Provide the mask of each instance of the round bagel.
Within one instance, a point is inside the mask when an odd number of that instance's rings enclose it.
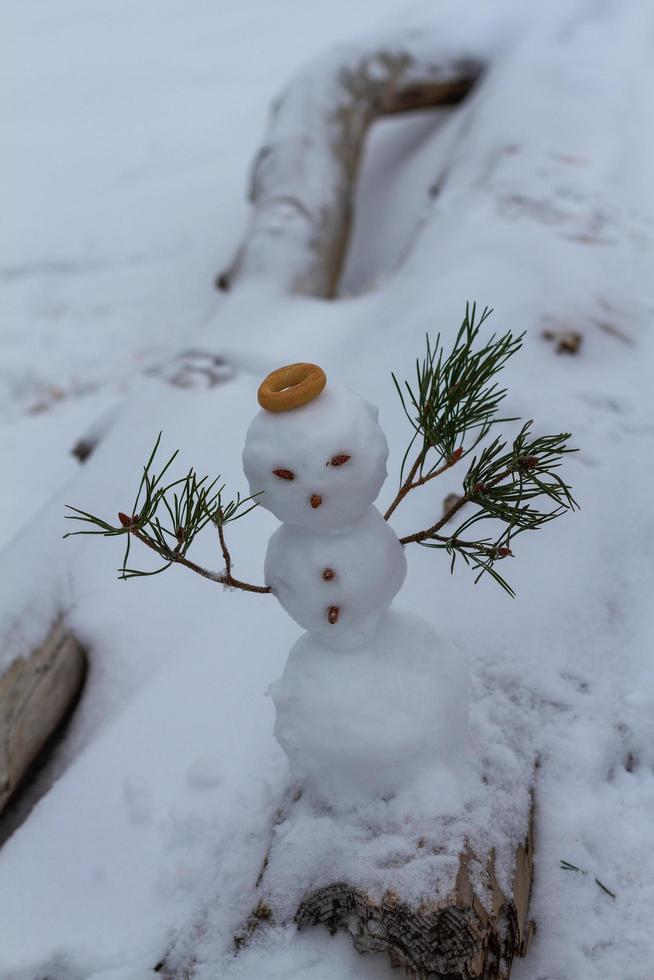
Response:
[[[287,411],[305,404],[318,396],[326,386],[326,376],[324,372],[319,366],[309,363],[296,363],[279,368],[268,375],[261,384],[258,391],[258,402],[263,409],[272,412],[278,412]]]

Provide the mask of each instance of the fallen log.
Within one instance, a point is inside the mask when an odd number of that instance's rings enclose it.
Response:
[[[76,704],[85,678],[87,666],[86,655],[72,634],[68,632],[62,620],[58,620],[52,627],[43,643],[29,655],[16,657],[0,677],[0,813],[5,808],[60,728],[65,723]]]
[[[241,279],[266,277],[278,290],[327,298],[334,295],[349,237],[358,167],[368,127],[379,117],[415,110],[457,104],[469,93],[485,67],[479,59],[440,53],[436,42],[426,45],[423,33],[413,33],[404,38],[372,43],[369,47],[342,45],[308,66],[294,78],[273,105],[265,139],[254,162],[249,193],[252,211],[245,237],[231,265],[215,279],[219,289],[228,290]]]

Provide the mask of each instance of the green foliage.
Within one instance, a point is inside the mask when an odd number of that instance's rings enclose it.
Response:
[[[585,870],[580,868],[563,859],[560,859],[560,869],[562,870],[575,872],[585,876],[589,873]],[[603,892],[614,899],[618,896],[612,891],[597,878],[593,876],[595,882]]]
[[[433,346],[427,338],[426,358],[416,364],[417,385],[401,384],[393,377],[406,415],[415,430],[402,463],[399,494],[389,509],[387,517],[410,490],[427,482],[478,449],[463,479],[462,493],[441,519],[429,528],[401,539],[404,544],[415,542],[429,548],[443,549],[450,555],[452,572],[458,556],[477,572],[475,582],[487,573],[513,597],[514,591],[495,566],[499,561],[513,556],[512,542],[523,531],[536,530],[577,505],[568,486],[557,471],[565,454],[576,451],[568,447],[569,433],[536,437],[531,434],[532,421],[525,423],[511,445],[499,436],[481,446],[496,425],[517,420],[497,417],[506,392],[496,379],[506,362],[521,348],[522,336],[516,338],[509,332],[498,338],[494,334],[478,349],[473,349],[481,328],[491,311],[485,309],[477,321],[475,305],[468,307],[451,352],[446,356],[438,336]],[[438,532],[468,503],[478,508],[447,535]],[[417,442],[416,457],[405,479],[406,464]],[[476,533],[483,527],[484,534],[465,537],[473,527]]]
[[[401,386],[394,373],[392,377],[405,413],[415,432],[403,459],[400,478],[402,483],[406,463],[415,443],[419,444],[419,474],[423,476],[428,459],[427,473],[431,474],[453,455],[470,434],[469,443],[462,455],[467,455],[484,439],[494,424],[515,420],[497,418],[498,409],[507,392],[494,380],[508,359],[521,348],[523,335],[516,338],[509,332],[497,339],[494,334],[479,351],[472,349],[481,328],[493,311],[487,308],[476,319],[476,304],[471,309],[467,303],[465,316],[450,353],[446,357],[439,333],[434,344],[426,336],[426,354],[422,362],[416,360],[416,383],[413,387],[407,380]]]
[[[98,534],[106,537],[123,535],[126,539],[125,550],[119,578],[123,579],[158,574],[170,567],[174,562],[187,563],[187,553],[198,534],[210,523],[219,528],[244,516],[257,506],[253,497],[224,500],[225,485],[218,486],[219,477],[210,482],[208,475],[199,479],[192,467],[184,477],[168,482],[163,481],[179,451],[174,452],[160,471],[156,473],[154,466],[162,435],[160,432],[144,470],[130,515],[118,513],[118,524],[113,525],[90,513],[68,505],[68,509],[75,512],[65,518],[92,525],[95,530],[83,530],[67,533],[64,537],[82,534]],[[148,572],[128,567],[131,542],[133,535],[156,552],[165,564],[153,571]]]
[[[517,536],[527,530],[536,530],[576,505],[569,488],[556,472],[562,455],[574,451],[565,446],[569,434],[531,438],[530,429],[532,422],[527,422],[507,452],[507,442],[497,439],[474,459],[463,481],[465,501],[477,505],[478,510],[461,522],[446,541],[426,539],[420,543],[427,547],[446,549],[451,556],[452,571],[458,555],[478,572],[475,582],[486,572],[513,597],[515,592],[494,566],[497,561],[512,556],[511,546]],[[464,537],[471,528],[479,525],[488,526],[488,522],[500,522],[496,536],[467,541]],[[547,498],[554,504],[544,511],[539,505]]]

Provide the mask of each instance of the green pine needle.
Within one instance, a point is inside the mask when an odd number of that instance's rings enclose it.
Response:
[[[587,871],[578,867],[563,859],[560,859],[560,868],[563,870],[576,872],[585,876],[589,873]],[[617,898],[616,894],[600,881],[597,877],[593,876],[594,881],[602,891],[613,899]]]
[[[155,463],[162,436],[161,431],[145,466],[130,515],[118,514],[118,524],[112,524],[93,514],[68,505],[66,519],[88,524],[95,528],[68,532],[64,537],[85,534],[108,536],[125,535],[125,550],[118,577],[124,580],[159,574],[186,556],[198,534],[210,523],[220,528],[246,515],[257,506],[256,495],[244,498],[224,499],[225,484],[218,486],[219,477],[209,482],[209,476],[199,478],[192,468],[185,476],[166,482],[164,478],[178,454],[178,450],[173,453],[159,472],[155,471]],[[157,553],[164,564],[153,572],[127,567],[133,534]]]
[[[499,416],[499,409],[508,391],[496,379],[508,360],[521,348],[523,336],[515,337],[509,331],[498,338],[494,334],[480,344],[480,330],[492,311],[486,308],[478,318],[475,304],[467,304],[465,316],[450,353],[446,354],[438,334],[434,344],[427,338],[425,358],[416,362],[416,383],[400,383],[394,374],[393,380],[413,432],[400,469],[400,491],[386,514],[387,518],[409,491],[429,481],[474,452],[463,481],[462,494],[445,515],[431,527],[401,539],[404,544],[412,542],[448,552],[452,573],[459,557],[475,572],[475,583],[486,573],[512,597],[516,593],[495,566],[500,561],[513,556],[512,544],[523,531],[536,530],[577,506],[569,486],[557,471],[565,455],[575,451],[567,445],[570,433],[533,437],[533,421],[526,421],[511,444],[491,432],[498,424],[518,420]],[[441,529],[467,503],[478,508],[449,534],[439,534]],[[413,462],[406,477],[408,460],[413,457]],[[473,527],[475,535],[467,537]]]

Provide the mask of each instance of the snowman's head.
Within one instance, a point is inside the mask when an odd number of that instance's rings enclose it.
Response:
[[[378,409],[341,385],[329,385],[310,401],[297,407],[282,411],[269,411],[264,408],[255,416],[248,430],[243,456],[243,466],[252,494],[260,493],[259,504],[285,523],[323,531],[343,528],[360,518],[376,498],[387,475],[388,444],[378,422]]]

